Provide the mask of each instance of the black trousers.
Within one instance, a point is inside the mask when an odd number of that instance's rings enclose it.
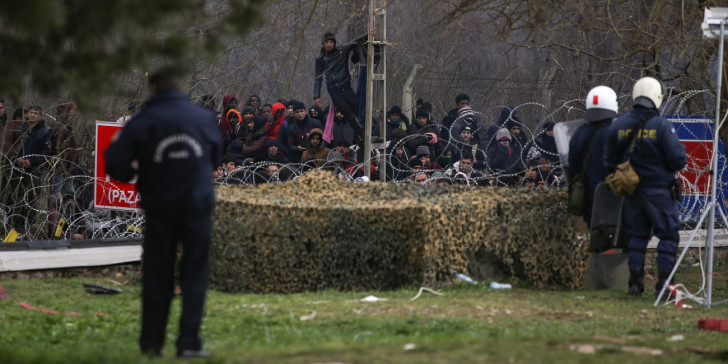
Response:
[[[180,330],[176,345],[178,350],[200,350],[202,345],[199,332],[202,319],[210,266],[209,260],[212,228],[211,209],[193,212],[161,213],[147,212],[143,246],[144,250],[142,266],[142,330],[139,342],[142,351],[157,350],[163,348],[171,301],[173,297],[175,264],[178,244],[183,248],[180,271],[180,283],[182,291],[182,311],[179,324]]]
[[[359,99],[350,86],[345,87],[332,87],[326,88],[329,94],[335,107],[343,114],[345,119],[354,129],[356,137],[354,137],[364,139],[363,129],[357,120],[356,117],[359,111]],[[350,141],[359,144],[359,140]]]
[[[19,232],[30,232],[35,220],[37,214],[36,210],[30,207],[35,203],[38,196],[39,187],[41,186],[40,179],[31,173],[15,171],[11,174],[3,177],[3,184],[7,183],[8,186],[6,203],[9,209],[8,214],[10,217],[10,223],[11,227]]]

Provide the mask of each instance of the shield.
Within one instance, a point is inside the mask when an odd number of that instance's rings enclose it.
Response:
[[[578,119],[576,120],[560,122],[555,124],[553,129],[555,141],[562,167],[569,167],[568,159],[569,149],[569,143],[571,138],[579,127],[587,123],[584,119]]]
[[[626,248],[628,239],[627,235],[623,228],[620,228],[623,202],[623,198],[616,196],[607,186],[605,182],[600,182],[596,188],[594,194],[590,234],[589,250],[599,252],[614,248]]]

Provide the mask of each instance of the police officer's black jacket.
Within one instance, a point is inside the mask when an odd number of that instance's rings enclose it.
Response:
[[[128,122],[117,136],[117,140],[111,144],[105,152],[107,173],[116,180],[129,182],[138,173],[138,188],[141,198],[141,207],[146,211],[167,211],[184,212],[212,208],[215,203],[212,173],[220,163],[222,146],[217,128],[215,113],[190,102],[185,94],[178,91],[166,91],[152,97],[143,109]],[[132,165],[133,160],[138,160],[138,172]]]
[[[639,186],[646,187],[669,187],[674,178],[674,173],[685,167],[686,163],[686,154],[684,145],[680,144],[674,126],[664,118],[658,115],[656,110],[635,106],[630,112],[620,117],[610,125],[604,151],[604,162],[609,171],[614,170],[618,164],[626,160],[630,147],[631,130],[637,126],[641,117],[646,113],[655,113],[645,123],[643,128],[636,127],[636,144],[631,159],[631,164],[640,178]]]
[[[337,87],[342,89],[351,88],[351,77],[349,72],[348,61],[352,51],[363,41],[368,37],[363,36],[351,43],[341,47],[336,47],[330,52],[326,52],[322,46],[320,55],[316,58],[315,63],[314,99],[320,98],[320,91],[323,78],[326,79],[327,88]]]
[[[577,129],[569,142],[569,153],[568,157],[569,165],[569,172],[573,175],[582,172],[587,154],[591,153],[589,157],[587,168],[584,173],[588,180],[594,187],[600,182],[604,181],[608,173],[604,161],[604,157],[603,153],[606,142],[607,135],[612,119],[592,121],[582,126]],[[589,149],[586,148],[595,129],[600,128],[595,133]]]

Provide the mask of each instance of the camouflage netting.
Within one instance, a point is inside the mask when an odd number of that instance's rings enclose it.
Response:
[[[471,273],[480,259],[494,261],[508,274],[521,278],[536,288],[578,288],[582,286],[587,248],[578,238],[575,225],[563,206],[566,192],[540,189],[504,189],[384,183],[342,182],[335,180],[332,173],[316,170],[290,182],[255,186],[222,186],[217,189],[218,204],[214,213],[212,264],[210,281],[213,288],[231,292],[296,292],[326,289],[369,290],[387,290],[409,285],[433,286],[452,281],[456,272]]]

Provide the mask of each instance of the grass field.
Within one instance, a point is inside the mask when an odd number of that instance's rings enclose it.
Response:
[[[283,295],[228,294],[214,291],[209,293],[202,333],[206,349],[217,355],[213,362],[228,363],[487,363],[643,362],[650,363],[719,362],[728,359],[728,333],[697,330],[698,318],[728,318],[728,305],[706,309],[689,302],[696,308],[652,307],[654,280],[648,279],[646,294],[641,298],[632,298],[620,291],[537,291],[517,286],[511,290],[491,290],[485,285],[461,284],[437,288],[443,297],[425,292],[415,301],[410,300],[418,292],[418,287],[382,292],[342,292],[336,291]],[[137,345],[140,302],[139,293],[124,293],[112,296],[87,294],[80,283],[91,282],[112,286],[106,278],[0,280],[10,299],[0,301],[0,363],[159,363],[173,361],[176,320],[179,314],[179,301],[175,300],[163,359],[149,359],[139,354]],[[725,277],[721,269],[715,277],[714,301],[728,296]],[[699,282],[699,272],[683,273],[682,280],[696,288]],[[370,294],[387,300],[377,302],[360,302]],[[123,289],[138,290],[139,284],[129,284]],[[107,277],[116,281],[123,281],[129,277]],[[43,312],[38,309],[55,310],[58,314]],[[21,306],[22,302],[37,309],[32,310]]]

